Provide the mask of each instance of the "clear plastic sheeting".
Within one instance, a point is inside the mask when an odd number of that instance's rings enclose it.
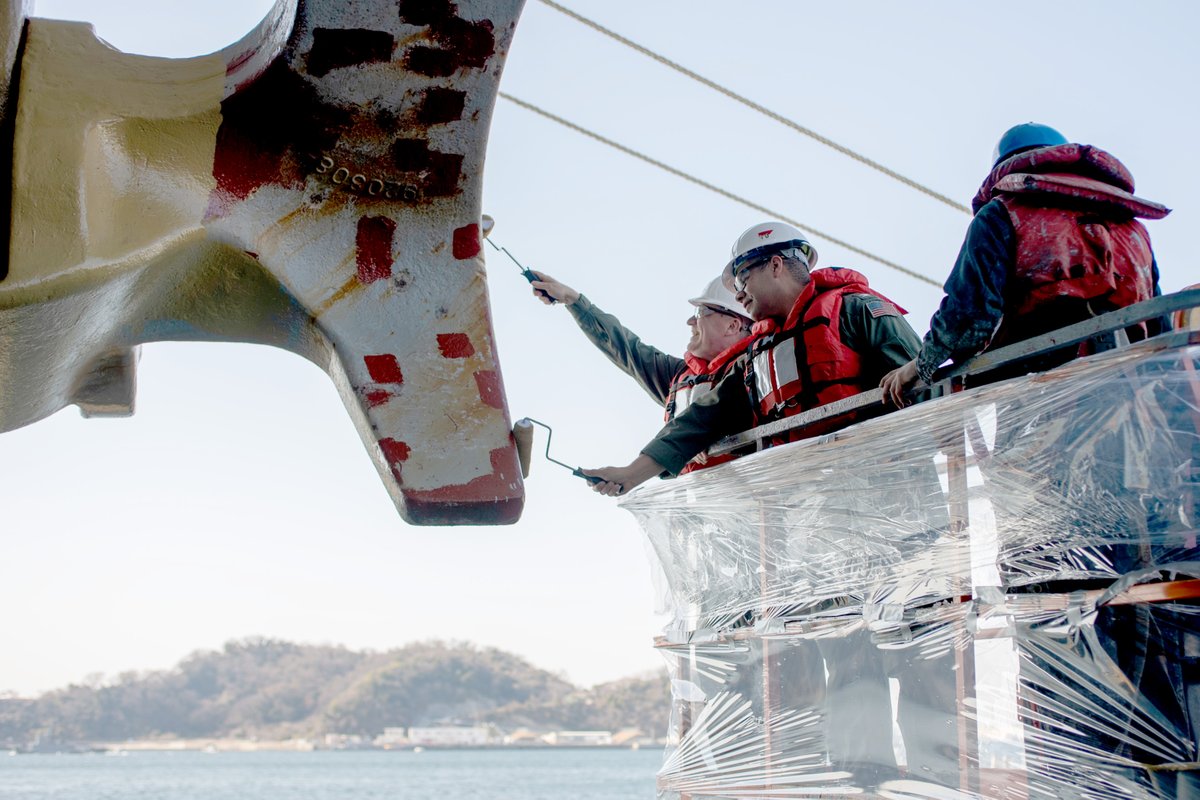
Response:
[[[660,793],[676,797],[1111,798],[1200,797],[1196,725],[1200,718],[1200,563],[1196,529],[1200,484],[1200,348],[1152,342],[934,400],[824,436],[770,449],[719,467],[641,488],[622,503],[638,518],[661,570],[673,618],[658,643],[670,666],[673,690],[672,729],[678,737],[659,774]]]

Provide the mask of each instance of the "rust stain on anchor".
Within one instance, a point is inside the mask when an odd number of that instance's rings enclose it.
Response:
[[[245,199],[262,185],[275,184],[296,188],[303,186],[307,171],[304,155],[331,150],[353,123],[352,112],[322,102],[313,86],[291,70],[282,55],[262,75],[243,91],[228,97],[221,105],[223,120],[218,132],[212,173],[218,184],[210,202],[209,217],[221,216],[231,202]]]
[[[405,66],[413,72],[430,77],[447,77],[459,68],[482,68],[495,51],[495,39],[494,28],[490,20],[472,22],[459,18],[456,5],[448,0],[400,0],[399,9],[400,19],[412,25],[428,26],[430,37],[439,47],[418,45],[411,48],[405,58]]]
[[[308,74],[321,78],[335,68],[390,61],[395,45],[394,37],[386,31],[362,29],[342,29],[314,28],[313,33],[313,45],[307,56]]]
[[[355,202],[396,201],[416,206],[460,192],[463,154],[436,151],[420,134],[427,128],[462,120],[468,103],[465,91],[432,85],[416,93],[405,111],[377,103],[337,106],[323,100],[312,80],[324,81],[336,69],[384,62],[426,77],[447,77],[459,69],[483,69],[496,50],[496,37],[491,20],[466,21],[458,16],[458,5],[448,0],[398,0],[399,21],[426,29],[400,39],[389,31],[364,28],[314,27],[309,51],[295,57],[291,48],[279,57],[249,86],[224,101],[213,172],[218,188],[210,200],[209,218],[223,216],[232,202],[246,199],[261,186],[273,184],[296,188],[311,176],[352,195]]]

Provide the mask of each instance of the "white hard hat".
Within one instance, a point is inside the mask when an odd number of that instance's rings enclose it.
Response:
[[[791,225],[781,222],[764,222],[749,228],[738,237],[731,250],[731,257],[722,275],[724,284],[728,287],[732,287],[733,276],[739,268],[750,262],[789,250],[795,250],[799,258],[804,261],[809,269],[815,268],[817,261],[817,252],[808,240],[803,232]]]
[[[715,307],[744,318],[750,321],[750,316],[744,307],[736,301],[734,294],[724,285],[722,277],[717,277],[708,283],[700,296],[689,299],[689,303],[696,307],[707,306]]]

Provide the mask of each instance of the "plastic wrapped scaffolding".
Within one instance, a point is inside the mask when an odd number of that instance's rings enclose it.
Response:
[[[1200,445],[1200,345],[1169,346],[1153,340],[1128,349],[940,398],[821,437],[763,451],[723,466],[645,487],[623,502],[638,519],[662,568],[674,618],[658,644],[669,661],[673,690],[672,730],[678,736],[658,776],[663,796],[744,798],[859,795],[904,798],[1106,798],[1199,796],[1196,722],[1200,722],[1200,555],[1196,546]]]

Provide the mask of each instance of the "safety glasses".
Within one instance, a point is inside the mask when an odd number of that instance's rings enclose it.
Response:
[[[738,316],[725,310],[709,306],[698,306],[692,315],[697,319],[713,315],[720,315],[732,317]]]
[[[743,267],[736,272],[733,277],[733,284],[736,292],[742,292],[745,288],[748,277],[751,272],[756,269],[767,265],[770,261],[760,261],[760,262]]]

